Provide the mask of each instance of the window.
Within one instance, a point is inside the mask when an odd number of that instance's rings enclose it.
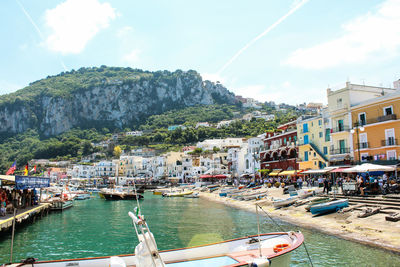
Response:
[[[304,135],[304,144],[309,144],[309,136],[308,135]]]
[[[360,149],[364,149],[369,147],[368,146],[367,133],[360,133],[359,136],[360,145]]]
[[[343,103],[342,98],[338,98],[337,101],[337,107],[340,108],[342,107]]]
[[[388,146],[395,145],[395,135],[394,128],[390,128],[392,129],[385,129],[385,145]]]
[[[345,140],[339,140],[339,144],[340,154],[342,154],[346,153],[345,142]]]
[[[314,152],[314,157],[316,157],[316,152]]]
[[[328,153],[328,149],[325,145],[325,147],[323,147],[323,151],[324,155],[327,155]]]
[[[392,151],[387,151],[387,159],[390,160],[396,160],[396,150],[390,150]]]
[[[366,114],[364,111],[363,113],[359,113],[358,116],[358,121],[360,126],[366,125]]]
[[[328,141],[330,141],[330,129],[325,129],[325,139],[326,143]]]
[[[384,110],[384,114],[385,116],[390,115],[394,114],[393,113],[393,109],[392,106],[387,106],[389,107],[385,107]]]
[[[319,132],[319,138],[322,138],[323,136],[323,132]]]
[[[304,154],[304,161],[308,161],[308,151],[305,151]]]
[[[307,133],[308,131],[308,125],[309,124],[305,123],[303,125],[303,133]]]
[[[338,120],[338,130],[339,132],[344,130],[344,125],[343,120]]]

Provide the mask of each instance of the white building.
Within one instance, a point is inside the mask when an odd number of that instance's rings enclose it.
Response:
[[[127,135],[125,136],[132,136],[136,137],[137,136],[141,136],[143,135],[143,131],[132,131],[124,133]]]
[[[87,179],[96,177],[96,170],[95,166],[89,165],[74,165],[71,171],[70,169],[67,173],[67,175],[69,175],[73,178],[82,178]]]
[[[199,122],[196,124],[196,128],[203,127],[210,127],[210,124],[207,122]]]
[[[248,144],[243,144],[243,146],[241,147],[232,148],[228,149],[228,155],[227,159],[230,164],[230,173],[231,171],[233,177],[240,177],[243,173],[244,175],[246,167],[245,164],[245,155],[247,154],[247,150]]]
[[[259,152],[263,150],[264,146],[264,144],[262,140],[263,139],[258,137],[254,137],[247,140],[248,145],[247,149],[247,153],[245,155],[245,173],[253,174],[254,173],[259,169],[260,169],[260,161]]]
[[[95,169],[96,177],[115,177],[116,175],[116,164],[111,161],[101,161],[95,165]]]
[[[243,143],[243,138],[228,138],[224,139],[209,139],[205,140],[202,142],[198,142],[196,146],[199,148],[201,148],[204,150],[213,150],[214,147],[216,147],[222,150],[222,149],[236,147],[240,147]]]
[[[223,120],[219,122],[218,121],[217,128],[220,128],[225,127],[230,125],[234,120]]]

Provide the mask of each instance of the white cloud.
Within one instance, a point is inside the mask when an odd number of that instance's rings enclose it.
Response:
[[[123,56],[122,60],[127,63],[132,64],[133,64],[137,63],[139,59],[139,55],[141,54],[141,50],[139,49],[133,49],[132,51],[127,54]]]
[[[362,16],[356,18],[346,24],[342,25],[343,31],[342,35],[335,39],[316,45],[312,47],[299,49],[293,52],[284,63],[291,66],[309,69],[320,69],[338,66],[344,64],[356,64],[365,63],[369,61],[379,59],[392,58],[399,54],[400,42],[400,0],[388,0],[379,6],[378,10],[372,13],[370,12]]]
[[[133,28],[129,26],[125,26],[125,27],[120,28],[117,32],[116,34],[118,38],[123,38],[130,35],[131,33],[132,35],[133,29]]]
[[[56,6],[54,9],[46,10],[45,17],[46,23],[52,32],[46,39],[46,43],[49,49],[66,54],[70,53],[75,54],[80,53],[84,49],[86,45],[99,31],[108,27],[110,21],[114,19],[117,15],[114,9],[109,3],[99,3],[98,0],[66,0],[66,1]]]

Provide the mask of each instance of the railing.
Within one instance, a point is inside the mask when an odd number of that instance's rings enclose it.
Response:
[[[347,126],[340,126],[332,129],[332,133],[342,132],[346,131],[350,131],[350,128]]]
[[[391,138],[387,138],[389,139],[381,140],[381,145],[384,146],[391,146],[398,145],[398,139]]]
[[[350,148],[340,148],[338,149],[330,149],[330,153],[331,155],[342,154],[350,153]]]
[[[369,142],[360,142],[362,143],[358,143],[357,146],[359,149],[364,149],[369,148]]]
[[[375,118],[369,119],[365,121],[362,121],[354,123],[354,127],[358,127],[366,125],[375,123],[388,121],[391,120],[395,120],[397,119],[397,115],[395,114],[389,114],[391,115],[380,116]]]

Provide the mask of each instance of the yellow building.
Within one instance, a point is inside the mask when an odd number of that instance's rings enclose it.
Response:
[[[399,140],[400,136],[400,107],[400,89],[397,92],[388,94],[372,99],[363,102],[356,106],[352,107],[351,117],[354,124],[351,131],[353,138],[354,156],[355,160],[364,162],[369,161],[379,161],[376,163],[382,163],[386,162],[392,164],[398,163],[400,159],[400,144]]]
[[[328,106],[331,133],[330,156],[330,164],[349,164],[354,156],[353,137],[350,131],[352,128],[354,121],[352,120],[351,113],[352,108],[359,105],[365,101],[375,99],[383,94],[392,93],[396,92],[396,89],[362,85],[352,84],[347,81],[345,85],[335,90],[327,88]]]
[[[326,167],[328,164],[329,151],[330,139],[330,129],[326,130],[323,114],[318,116],[303,116],[297,119],[297,137],[299,150],[298,152],[299,162],[298,160],[299,169],[305,170],[312,169],[320,169]]]

